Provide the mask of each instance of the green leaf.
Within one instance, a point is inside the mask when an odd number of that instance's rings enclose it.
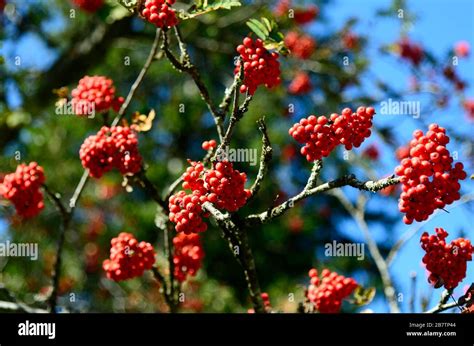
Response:
[[[246,24],[259,38],[265,41],[268,37],[269,33],[269,31],[266,27],[266,26],[256,19],[250,19]]]
[[[205,0],[199,0],[190,8],[189,12],[183,11],[179,11],[178,16],[182,19],[188,19],[192,18],[221,9],[229,10],[233,8],[233,7],[237,7],[241,6],[240,1],[236,0],[220,0],[213,2],[209,3],[209,1]]]
[[[261,18],[263,23],[264,23],[270,33],[273,30],[274,26],[275,23],[264,17]]]

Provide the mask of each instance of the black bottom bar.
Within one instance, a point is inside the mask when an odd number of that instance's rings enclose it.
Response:
[[[73,314],[50,315],[3,314],[0,318],[0,345],[36,345],[40,344],[61,345],[90,345],[94,344],[107,345],[177,345],[215,344],[302,345],[395,345],[418,344],[441,345],[474,345],[474,314],[447,314],[433,315],[411,314],[365,314],[335,315],[277,314],[260,315],[252,314]]]

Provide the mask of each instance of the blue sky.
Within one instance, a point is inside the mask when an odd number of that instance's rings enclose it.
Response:
[[[465,40],[474,48],[474,2],[470,0],[455,0],[451,1],[433,0],[406,1],[410,10],[419,18],[408,34],[415,42],[419,42],[438,58],[444,57],[456,41]],[[408,67],[401,64],[393,57],[382,56],[378,51],[378,47],[396,41],[400,33],[400,24],[398,18],[377,20],[372,19],[375,11],[388,5],[390,1],[366,0],[354,1],[338,0],[331,5],[326,11],[334,28],[340,27],[349,17],[363,18],[355,27],[354,32],[370,37],[369,50],[373,56],[370,67],[371,71],[394,87],[402,89],[406,87],[410,71]],[[400,221],[396,228],[396,238],[416,227],[420,229],[399,253],[391,268],[392,273],[400,292],[405,295],[401,307],[407,311],[410,288],[410,273],[414,271],[417,275],[417,296],[420,297],[420,293],[426,294],[430,291],[425,270],[421,264],[421,259],[424,254],[419,245],[419,237],[424,230],[433,233],[435,227],[444,227],[450,234],[448,240],[457,238],[462,231],[470,239],[474,239],[473,218],[474,201],[466,204],[452,208],[449,214],[442,211],[432,216],[426,223],[407,226]],[[443,126],[451,127],[455,124],[461,125],[455,127],[457,131],[471,137],[474,132],[473,123],[468,123],[463,110],[457,102],[451,102],[447,108],[435,111],[434,114],[421,114],[430,122],[436,122]],[[376,117],[375,126],[379,124],[393,126],[398,134],[408,141],[414,128],[412,121],[403,121],[402,127],[398,118],[389,116],[384,118]],[[468,97],[474,97],[474,59],[471,51],[471,57],[460,61],[457,71],[470,85],[465,92]],[[455,292],[455,296],[461,292],[463,287],[474,281],[474,265],[471,261],[467,277]],[[381,173],[390,173],[386,169],[397,165],[392,155],[384,155]],[[373,227],[372,230],[375,238],[380,241],[386,240],[387,234],[381,227]],[[377,312],[388,311],[387,307],[382,301],[376,300],[369,307]],[[388,206],[379,199],[369,203],[368,207],[393,209],[393,204]],[[451,151],[458,151],[462,162],[463,143],[450,143],[448,147]],[[353,236],[357,226],[352,222],[347,222],[342,226]],[[463,181],[462,186],[464,194],[474,190],[472,182]],[[437,302],[441,289],[437,289],[432,296],[431,306]],[[424,109],[427,99],[418,96]],[[318,33],[317,22],[312,29]],[[355,239],[362,241],[361,233]],[[472,172],[472,167],[468,167],[468,172]]]

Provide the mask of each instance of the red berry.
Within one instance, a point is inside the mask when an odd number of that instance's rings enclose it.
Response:
[[[174,252],[173,258],[174,266],[174,275],[177,280],[181,282],[185,281],[188,275],[191,276],[195,276],[202,264],[202,260],[204,256],[204,252],[198,234],[192,234],[178,233],[177,236],[173,238]]]
[[[468,239],[460,238],[454,240],[449,244],[445,243],[448,234],[443,228],[436,228],[436,235],[430,235],[425,231],[420,238],[421,246],[426,253],[422,260],[430,274],[429,278],[429,282],[437,288],[443,286],[447,289],[453,289],[461,282],[466,275],[467,262],[472,260],[473,247]]]
[[[298,95],[307,93],[311,91],[312,87],[311,81],[309,76],[307,73],[303,72],[298,72],[290,84],[288,88],[289,93]]]
[[[6,175],[0,185],[0,195],[11,201],[19,215],[25,218],[30,218],[39,214],[44,207],[43,195],[40,189],[41,185],[45,182],[44,172],[42,167],[35,162],[32,162],[27,165],[23,164],[18,165],[15,172]]]
[[[175,0],[146,0],[143,9],[141,13],[144,18],[149,22],[160,28],[169,28],[175,26],[178,22],[178,20],[174,9],[170,8],[175,2]]]
[[[270,88],[280,84],[280,65],[278,61],[278,54],[275,52],[270,53],[263,45],[263,41],[257,38],[254,42],[251,38],[247,37],[243,40],[243,45],[239,45],[236,50],[240,55],[243,61],[244,75],[243,83],[240,88],[240,92],[243,93],[247,92],[252,95],[253,95],[260,84]],[[234,74],[238,74],[240,70],[240,59],[234,70]]]
[[[300,24],[300,25],[309,23],[314,20],[319,13],[319,8],[315,6],[310,6],[311,7],[309,7],[305,9],[298,8],[300,9],[295,9],[294,14],[294,19],[296,23]]]
[[[73,3],[80,8],[85,11],[90,13],[94,13],[99,9],[101,8],[104,2],[104,0],[73,0]]]
[[[470,46],[468,42],[466,41],[460,41],[455,44],[454,51],[457,57],[466,57],[469,55],[470,51]]]
[[[208,141],[204,141],[202,144],[202,148],[207,151],[213,149],[217,147],[217,142],[214,140],[210,140]]]
[[[209,201],[216,205],[217,208],[226,210],[230,212],[235,212],[245,204],[247,199],[250,195],[250,191],[245,189],[245,183],[247,178],[245,173],[241,173],[237,170],[234,170],[231,162],[225,161],[215,163],[215,168],[207,171],[204,175],[204,187],[207,189],[208,193],[207,197]]]
[[[300,59],[309,59],[315,50],[316,48],[316,42],[311,36],[303,34],[299,34],[294,31],[288,33],[285,37],[284,42],[287,48],[290,50],[291,54]]]
[[[371,144],[363,151],[362,155],[370,159],[375,161],[376,159],[377,161],[380,156],[380,153],[377,145],[373,144]]]
[[[176,224],[176,231],[185,233],[187,234],[204,232],[207,228],[207,224],[203,221],[203,217],[208,217],[202,208],[202,204],[208,201],[214,204],[217,208],[232,212],[236,211],[244,205],[250,195],[250,191],[245,189],[246,174],[233,169],[232,163],[225,161],[215,163],[214,169],[205,169],[201,162],[190,162],[190,166],[183,175],[183,189],[192,190],[191,195],[182,190],[169,198],[170,221]]]
[[[436,209],[440,209],[460,199],[460,187],[459,180],[464,180],[466,176],[461,163],[457,163],[453,166],[453,159],[445,146],[449,142],[449,138],[445,133],[445,129],[433,123],[426,134],[419,130],[415,131],[413,135],[414,139],[410,143],[408,156],[401,161],[401,165],[395,168],[395,174],[402,178],[402,191],[399,201],[399,210],[405,214],[404,221],[408,225],[415,221],[419,222],[426,220]]]
[[[117,281],[130,279],[142,275],[145,270],[150,270],[155,262],[155,253],[151,244],[143,241],[139,243],[132,234],[123,232],[111,240],[110,258],[105,260],[103,263],[103,268],[106,272],[108,278]]]
[[[77,87],[71,92],[72,98],[71,103],[76,114],[79,115],[92,115],[93,112],[100,113],[106,112],[112,109],[117,110],[125,100],[121,97],[115,97],[115,88],[112,80],[102,76],[84,76],[79,82]]]
[[[89,136],[82,145],[79,152],[81,161],[84,168],[89,169],[90,177],[99,178],[105,173],[115,168],[119,170],[122,175],[130,174],[134,174],[141,170],[142,159],[138,149],[138,140],[135,131],[130,127],[115,126],[110,128],[105,126],[95,135]]]
[[[474,99],[466,99],[463,104],[464,108],[469,119],[469,120],[474,121]]]
[[[321,279],[318,275],[317,270],[313,268],[309,272],[310,280],[310,284],[307,290],[307,297],[314,305],[317,310],[321,313],[336,313],[340,311],[342,304],[342,300],[351,295],[358,285],[354,279],[345,277],[334,272],[330,272],[328,269],[324,269],[321,274]]]

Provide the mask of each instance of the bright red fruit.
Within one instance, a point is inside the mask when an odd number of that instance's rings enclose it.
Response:
[[[250,37],[246,37],[243,41],[243,44],[238,46],[236,50],[240,55],[243,61],[244,75],[244,81],[240,88],[240,92],[243,93],[247,92],[252,95],[254,94],[258,86],[261,85],[271,88],[281,83],[280,74],[280,65],[278,61],[278,53],[274,52],[269,52],[263,45],[263,41],[259,39],[253,41]],[[234,73],[238,74],[240,70],[240,60],[234,69]]]
[[[144,8],[141,13],[144,18],[149,22],[160,28],[169,28],[175,26],[178,22],[175,11],[171,6],[175,3],[175,0],[145,0]]]
[[[318,271],[314,268],[309,271],[310,280],[310,284],[307,291],[307,298],[314,304],[316,309],[321,313],[336,313],[340,311],[342,304],[342,300],[351,295],[358,285],[354,279],[345,277],[334,272],[330,272],[328,269],[324,269],[321,273],[321,279],[318,275]]]
[[[422,47],[418,44],[411,42],[408,38],[404,38],[398,42],[398,48],[400,56],[405,59],[411,61],[412,65],[418,66],[422,60],[424,56],[424,52]]]
[[[155,262],[155,252],[151,244],[143,241],[138,242],[132,234],[123,232],[111,240],[110,258],[105,260],[103,263],[103,268],[106,272],[108,278],[117,281],[130,279],[142,275],[145,270],[150,270]]]
[[[312,86],[310,78],[308,74],[304,72],[298,72],[288,87],[288,89],[289,93],[297,95],[304,94],[310,92],[312,88]]]
[[[191,195],[182,190],[169,198],[169,208],[170,212],[169,217],[170,221],[176,224],[176,231],[186,233],[186,234],[203,232],[207,229],[207,225],[203,220],[207,215],[202,208],[202,204],[206,202],[213,203],[217,208],[232,212],[234,212],[243,206],[250,196],[250,190],[245,189],[246,174],[234,169],[232,163],[227,161],[220,161],[215,163],[213,169],[205,169],[204,165],[200,162],[190,162],[190,166],[183,175],[183,189],[192,190]]]
[[[294,31],[288,33],[285,37],[284,42],[287,48],[290,50],[291,54],[300,59],[307,59],[311,57],[316,48],[316,42],[311,36],[303,34],[299,34]]]
[[[112,109],[118,111],[124,100],[122,97],[116,97],[115,92],[115,88],[112,80],[102,76],[84,76],[79,82],[77,87],[71,91],[72,98],[71,103],[76,114],[83,116],[106,112]]]
[[[426,253],[422,260],[430,274],[429,278],[429,282],[437,288],[443,286],[447,289],[453,289],[466,277],[467,262],[472,260],[473,247],[470,241],[463,238],[459,238],[447,244],[446,239],[448,234],[443,228],[436,228],[436,235],[430,235],[425,231],[420,238],[421,246]]]
[[[42,167],[35,162],[32,162],[27,165],[23,164],[18,165],[15,172],[6,175],[0,185],[0,194],[5,198],[11,201],[19,215],[25,218],[30,218],[39,214],[44,207],[43,195],[40,189],[41,185],[45,182],[44,172]]]
[[[410,151],[409,156],[401,161],[401,165],[396,168],[395,173],[402,178],[402,191],[399,201],[399,210],[405,214],[404,219],[405,224],[411,224],[414,220],[419,222],[427,219],[437,209],[441,209],[455,201],[460,199],[460,187],[459,180],[466,179],[466,173],[463,169],[463,164],[459,162],[453,165],[453,160],[446,146],[449,141],[445,129],[435,124],[430,124],[428,133],[424,134],[421,130],[416,130],[413,135],[414,139],[410,143]]]
[[[181,282],[185,281],[188,276],[195,276],[202,265],[202,260],[204,257],[204,252],[201,244],[199,234],[190,234],[180,233],[175,237],[173,238],[174,252],[173,256],[174,270],[174,275],[177,280]]]
[[[136,133],[131,127],[119,126],[109,128],[105,126],[95,135],[89,136],[82,145],[79,152],[81,161],[84,168],[89,169],[90,177],[99,178],[105,173],[115,168],[119,170],[122,175],[130,174],[134,174],[141,170],[142,159],[138,149],[138,141]]]

